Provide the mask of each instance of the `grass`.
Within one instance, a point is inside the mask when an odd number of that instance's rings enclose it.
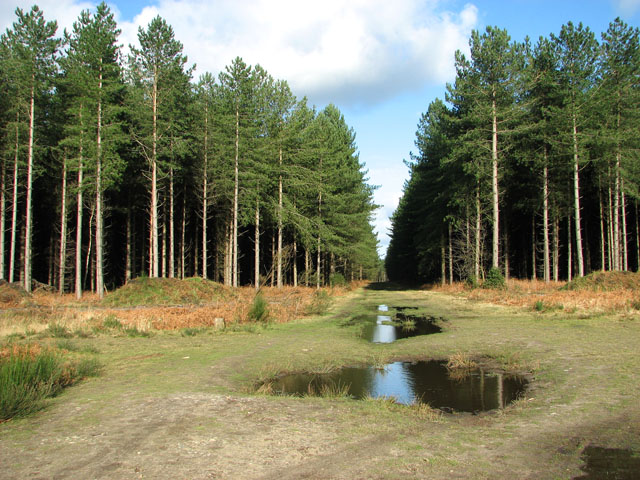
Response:
[[[64,468],[53,457],[75,458],[96,473],[101,466],[95,454],[107,446],[127,459],[131,438],[144,438],[153,427],[155,444],[177,451],[187,444],[191,450],[190,462],[171,463],[152,447],[145,454],[144,469],[190,479],[209,468],[224,470],[226,476],[241,478],[250,461],[263,476],[288,463],[292,476],[314,476],[301,468],[308,464],[327,477],[372,478],[512,478],[572,478],[580,475],[581,449],[588,444],[640,449],[640,405],[635,401],[640,393],[640,316],[635,312],[607,313],[580,318],[589,312],[585,305],[541,314],[531,310],[536,300],[543,300],[545,308],[558,298],[572,306],[571,296],[599,301],[591,290],[569,292],[550,286],[509,281],[508,289],[498,292],[495,303],[488,303],[495,292],[479,289],[483,296],[470,299],[470,292],[406,291],[369,290],[335,298],[326,315],[281,324],[277,312],[269,329],[257,324],[240,324],[215,332],[205,324],[190,323],[167,315],[175,331],[157,332],[147,339],[127,336],[117,327],[90,338],[75,337],[69,342],[79,348],[68,356],[80,356],[86,346],[98,347],[106,374],[96,380],[68,390],[42,416],[1,424],[0,461],[10,478],[24,478],[37,469],[43,477],[59,477]],[[424,404],[401,406],[389,399],[343,400],[341,385],[323,398],[273,396],[269,380],[288,372],[321,371],[342,366],[428,359],[448,359],[460,354],[481,364],[485,361],[506,371],[527,371],[532,381],[525,397],[498,413],[444,415]],[[342,326],[345,321],[368,312],[374,316],[378,304],[418,307],[430,316],[448,318],[447,328],[442,335],[420,336],[386,345],[372,345],[353,335],[357,326]],[[224,444],[225,455],[218,458],[207,457],[213,438],[235,440]],[[293,310],[299,297],[293,289],[276,298]],[[268,290],[264,295],[273,313],[281,306]],[[64,441],[75,436],[93,439],[91,445]],[[123,326],[136,324],[118,311],[117,317]],[[42,438],[56,444],[55,452],[42,448]],[[254,292],[246,292],[245,313],[249,310]],[[69,339],[45,338],[54,346]],[[92,438],[98,427],[105,437]],[[424,445],[424,451],[416,452],[412,445]],[[122,468],[112,476],[127,476]]]
[[[182,305],[186,304],[195,305],[212,302],[229,295],[229,291],[220,284],[197,277],[190,278],[183,280],[177,279],[140,277],[131,281],[126,285],[107,295],[104,301],[105,305],[122,307],[123,306],[135,306],[148,305],[159,306]]]
[[[71,362],[65,361],[60,351],[44,348],[37,344],[6,346],[0,353],[0,422],[16,417],[23,417],[43,408],[45,399],[55,395],[63,389],[86,377],[98,375],[102,367],[96,358],[82,359]]]

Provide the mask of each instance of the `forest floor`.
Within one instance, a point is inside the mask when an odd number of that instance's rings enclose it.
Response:
[[[0,423],[0,477],[8,479],[101,478],[117,479],[144,478],[279,478],[401,479],[412,478],[526,478],[535,479],[590,478],[585,470],[588,452],[605,451],[637,468],[640,449],[640,316],[631,303],[621,309],[577,307],[535,308],[538,300],[500,306],[467,291],[398,290],[373,286],[338,295],[327,314],[262,326],[250,324],[242,328],[149,330],[148,336],[131,336],[114,329],[66,338],[64,343],[94,353],[104,366],[103,374],[70,388],[49,401],[46,408],[32,416]],[[524,396],[505,409],[477,414],[443,414],[427,408],[407,407],[386,400],[271,396],[255,392],[260,381],[285,372],[329,370],[338,366],[374,363],[404,359],[446,359],[460,352],[529,375],[531,382]],[[442,333],[403,339],[391,344],[371,344],[360,338],[349,320],[365,313],[374,314],[380,304],[418,307],[420,311],[447,319]],[[30,315],[56,315],[56,306],[51,313],[25,306],[0,314],[6,333],[12,320],[24,329],[28,322],[19,308],[31,308]],[[88,322],[105,313],[96,300],[96,311],[84,319]],[[114,309],[108,314],[120,318],[122,311]],[[80,317],[70,329],[82,329]],[[57,339],[42,337],[39,341],[56,343]],[[14,341],[30,341],[13,333]]]

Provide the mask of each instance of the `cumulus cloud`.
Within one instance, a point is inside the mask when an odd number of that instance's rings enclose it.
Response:
[[[177,38],[183,43],[190,62],[197,64],[197,73],[219,72],[238,55],[250,64],[260,64],[275,77],[288,80],[296,94],[309,96],[314,102],[321,104],[331,101],[344,105],[377,103],[407,90],[414,90],[426,84],[438,84],[453,78],[453,54],[456,49],[467,49],[467,37],[477,21],[477,8],[469,3],[459,11],[447,11],[438,0],[326,0],[320,1],[270,0],[160,0],[155,5],[144,7],[132,21],[117,20],[122,31],[121,41],[123,45],[136,44],[138,27],[145,27],[154,16],[161,15],[173,27]],[[43,0],[38,3],[48,19],[57,19],[61,29],[70,27],[82,9],[91,8],[93,2],[73,0]],[[0,20],[3,30],[15,20],[12,6],[0,6]],[[32,0],[15,2],[24,9],[30,8]]]
[[[459,13],[442,10],[439,2],[419,0],[350,0],[328,0],[313,2],[294,0],[246,0],[241,2],[222,0],[160,0],[156,6],[146,8],[131,22],[121,22],[123,44],[135,43],[138,26],[145,27],[155,15],[160,15],[172,25],[190,60],[198,65],[197,72],[219,72],[238,55],[250,64],[260,64],[274,76],[288,80],[296,94],[309,96],[314,102],[321,104],[331,101],[341,104],[371,104],[390,98],[403,91],[416,89],[426,84],[439,84],[454,77],[453,54],[456,49],[466,49],[468,36],[477,21],[477,8],[467,4]]]

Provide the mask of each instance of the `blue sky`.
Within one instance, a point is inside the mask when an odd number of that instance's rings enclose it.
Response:
[[[467,50],[470,31],[492,25],[507,29],[513,39],[521,42],[527,35],[533,40],[557,32],[567,21],[582,22],[599,35],[617,15],[633,26],[640,26],[640,0],[341,0],[109,0],[122,31],[121,41],[124,46],[135,42],[138,25],[146,26],[155,15],[161,15],[172,25],[190,60],[197,64],[196,77],[206,71],[216,74],[237,55],[251,64],[260,64],[275,77],[287,80],[298,97],[307,96],[310,102],[321,108],[329,102],[336,104],[355,131],[361,158],[369,172],[370,183],[379,185],[374,198],[380,207],[375,222],[383,256],[388,242],[389,217],[397,205],[408,172],[403,162],[414,149],[414,136],[418,120],[433,99],[444,96],[446,83],[454,80],[453,54],[456,49]],[[43,0],[38,3],[48,19],[57,19],[61,29],[69,28],[82,9],[92,8],[99,2],[84,0]],[[0,6],[0,31],[4,31],[15,19],[15,7],[29,9],[34,2],[4,0]]]

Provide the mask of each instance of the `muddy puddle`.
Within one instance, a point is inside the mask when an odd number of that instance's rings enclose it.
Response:
[[[429,334],[439,333],[443,330],[437,323],[439,319],[432,317],[423,316],[406,313],[409,307],[393,307],[397,312],[393,317],[385,314],[378,314],[374,323],[373,321],[365,323],[362,328],[361,337],[373,343],[391,343],[400,339]],[[389,307],[381,304],[378,308],[378,312],[389,312]]]
[[[461,373],[455,371],[451,372],[447,369],[446,362],[438,361],[421,361],[417,362],[394,362],[381,367],[368,366],[364,367],[346,367],[328,374],[297,374],[284,376],[271,383],[271,389],[274,394],[325,396],[346,395],[356,399],[389,397],[401,404],[428,403],[431,407],[453,412],[478,412],[503,408],[519,397],[526,388],[527,380],[522,377],[508,376],[498,373],[487,372],[481,369]]]
[[[602,479],[631,480],[640,478],[640,455],[630,450],[623,449],[607,448],[595,446],[587,446],[582,453],[581,457],[586,464],[581,468],[585,474],[574,478],[573,480]]]

